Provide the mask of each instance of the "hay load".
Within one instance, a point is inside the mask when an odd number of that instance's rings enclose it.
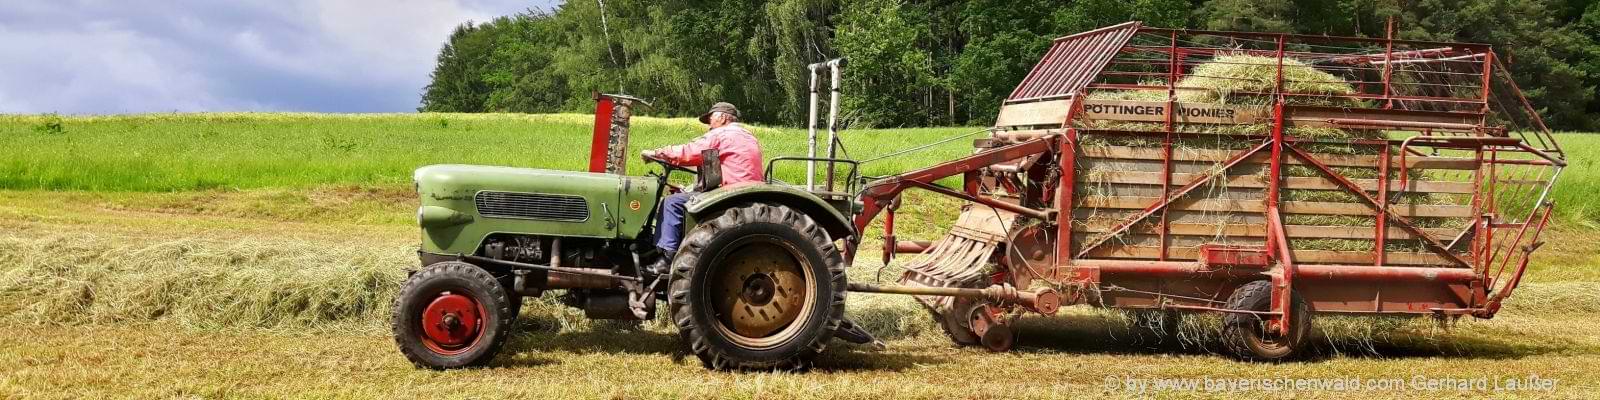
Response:
[[[1078,119],[1074,126],[1086,128],[1080,142],[1089,160],[1080,161],[1079,199],[1115,197],[1161,197],[1160,187],[1133,187],[1117,184],[1108,178],[1131,171],[1159,172],[1159,161],[1147,162],[1125,160],[1095,159],[1095,155],[1140,152],[1157,155],[1165,140],[1161,135],[1096,134],[1093,130],[1165,132],[1165,123],[1100,119]],[[1231,53],[1197,65],[1176,82],[1173,100],[1184,105],[1223,105],[1270,115],[1277,81],[1278,58]],[[1269,122],[1232,123],[1174,123],[1173,131],[1191,134],[1173,138],[1173,157],[1192,160],[1210,157],[1208,163],[1174,163],[1174,173],[1205,173],[1222,165],[1216,154],[1244,150],[1258,144],[1271,134]],[[1369,107],[1368,102],[1344,97],[1358,92],[1347,80],[1290,57],[1282,60],[1286,105],[1336,107]],[[1387,138],[1388,133],[1380,130],[1291,125],[1284,130],[1287,136],[1321,141],[1297,146],[1317,155],[1371,156],[1380,154],[1383,146],[1352,144],[1344,140]],[[1260,225],[1259,213],[1237,211],[1209,211],[1181,217],[1185,222],[1215,226],[1215,234],[1180,236],[1171,246],[1189,247],[1210,243],[1261,246],[1260,238],[1242,238],[1224,233],[1228,225]],[[1243,177],[1265,183],[1269,170],[1262,165],[1245,163],[1226,170],[1227,179],[1215,179],[1185,198],[1212,200],[1261,200],[1264,190],[1260,187],[1231,187]],[[1325,227],[1370,227],[1376,225],[1373,216],[1286,214],[1286,224]],[[1281,192],[1282,201],[1332,203],[1360,203],[1358,196],[1341,190],[1298,189],[1291,185]],[[1340,251],[1371,251],[1374,243],[1371,239],[1305,238],[1292,240],[1296,249]],[[1102,90],[1089,93],[1087,100],[1165,102],[1169,92],[1162,90]],[[1405,191],[1394,200],[1399,204],[1439,205],[1464,203],[1469,200],[1461,195]],[[1100,209],[1074,222],[1101,227],[1122,220],[1128,213]],[[1424,228],[1454,228],[1466,225],[1466,219],[1419,217],[1412,222]],[[1351,179],[1377,179],[1378,170],[1370,167],[1333,166],[1335,171]],[[1420,239],[1389,238],[1385,247],[1391,251],[1424,252]],[[1306,165],[1286,165],[1282,174],[1289,178],[1322,178],[1320,171]],[[1110,239],[1119,244],[1149,246],[1151,238],[1125,234]],[[1406,172],[1409,179],[1423,179],[1426,173],[1416,170]],[[1167,86],[1164,80],[1145,80],[1141,86]],[[1399,178],[1399,172],[1391,172],[1389,179]],[[1091,233],[1083,238],[1099,238]]]

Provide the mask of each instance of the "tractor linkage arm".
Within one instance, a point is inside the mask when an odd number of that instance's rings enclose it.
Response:
[[[862,204],[862,211],[855,216],[854,223],[856,232],[861,232],[891,203],[906,189],[916,187],[1036,218],[1046,218],[1052,211],[1032,209],[980,196],[973,193],[962,193],[936,186],[933,182],[943,178],[975,171],[991,166],[1031,155],[1048,152],[1055,149],[1060,135],[1047,135],[1029,141],[983,151],[964,157],[927,167],[876,180],[866,185],[858,196]]]
[[[862,208],[853,221],[856,232],[862,232],[886,208],[891,209],[885,225],[887,251],[894,251],[895,242],[892,234],[893,210],[902,191],[911,188],[919,188],[1021,215],[1046,221],[1054,221],[1057,210],[1039,210],[1002,201],[978,194],[970,179],[965,191],[958,191],[935,185],[936,180],[960,174],[967,174],[999,164],[1033,155],[1050,152],[1057,148],[1062,138],[1058,135],[1048,135],[1024,142],[983,151],[967,156],[928,167],[876,180],[866,185],[858,196]],[[1016,304],[1043,314],[1053,314],[1060,306],[1060,297],[1052,288],[1044,287],[1030,291],[1021,290],[1008,284],[999,284],[984,288],[954,288],[890,285],[850,284],[849,291],[930,296],[945,296],[980,299],[1002,304]],[[856,252],[852,251],[847,256],[852,262]]]

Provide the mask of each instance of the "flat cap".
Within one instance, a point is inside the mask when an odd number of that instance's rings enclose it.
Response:
[[[733,104],[726,102],[719,102],[711,106],[710,110],[700,116],[699,121],[705,124],[709,124],[709,119],[712,114],[716,112],[722,112],[727,113],[735,117],[739,117],[739,113],[737,109]]]

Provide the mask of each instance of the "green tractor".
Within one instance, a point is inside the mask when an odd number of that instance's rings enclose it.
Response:
[[[417,217],[421,230],[421,269],[409,275],[396,301],[391,329],[402,353],[417,366],[440,369],[481,365],[492,359],[510,335],[524,298],[563,289],[562,301],[595,319],[648,320],[655,318],[657,304],[662,300],[687,347],[710,369],[783,369],[803,367],[835,337],[866,344],[876,341],[843,318],[846,284],[844,246],[853,246],[857,233],[849,218],[858,204],[851,196],[775,182],[719,188],[714,154],[696,171],[661,163],[647,176],[624,176],[631,97],[599,94],[590,172],[465,165],[431,165],[416,170],[414,180],[421,202]],[[651,240],[661,198],[677,190],[668,179],[676,173],[699,173],[703,192],[688,203],[683,243],[667,275],[652,277],[641,268],[653,255]],[[856,182],[853,161],[822,158],[777,157],[766,165],[769,178],[775,162],[824,162],[840,169],[843,182]]]

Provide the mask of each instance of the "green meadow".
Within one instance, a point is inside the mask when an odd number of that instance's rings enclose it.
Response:
[[[586,168],[593,116],[574,114],[382,114],[352,115],[318,114],[159,114],[105,117],[0,116],[0,137],[8,144],[0,149],[0,188],[25,190],[150,191],[180,191],[221,189],[298,188],[332,184],[375,185],[410,185],[411,171],[426,164],[460,163],[575,170]],[[869,159],[956,135],[976,133],[980,128],[848,130],[841,134],[844,149],[855,159]],[[706,128],[691,119],[634,118],[629,146],[638,150],[685,142],[702,134]],[[886,175],[956,157],[971,150],[971,140],[954,140],[919,153],[868,163],[860,172],[865,175]],[[752,126],[766,157],[806,155],[806,129]],[[803,163],[780,163],[775,176],[793,182],[804,179]],[[645,163],[630,161],[630,174],[644,174]],[[826,142],[826,129],[818,131],[820,145]]]
[[[592,117],[583,115],[452,114],[335,115],[321,114],[154,114],[98,117],[0,116],[0,328],[11,333],[0,337],[0,397],[53,398],[441,398],[566,397],[649,398],[916,398],[1207,397],[1220,395],[1201,391],[1152,393],[1127,390],[1123,378],[1298,378],[1524,377],[1530,374],[1559,379],[1553,391],[1366,389],[1358,392],[1264,391],[1225,393],[1246,398],[1318,397],[1433,398],[1443,397],[1594,398],[1600,388],[1600,333],[1581,327],[1600,323],[1600,185],[1600,135],[1558,133],[1571,163],[1552,194],[1561,214],[1530,268],[1527,280],[1496,318],[1441,326],[1428,319],[1318,318],[1317,357],[1287,364],[1244,364],[1218,354],[1215,339],[1202,333],[1215,319],[1187,318],[1185,328],[1201,332],[1179,343],[1145,336],[1118,312],[1071,306],[1060,316],[1023,318],[1018,350],[1002,354],[952,346],[908,297],[851,294],[848,314],[888,342],[886,351],[836,344],[810,373],[709,373],[681,352],[674,329],[664,320],[630,324],[589,321],[550,297],[527,300],[514,340],[489,368],[439,372],[414,369],[395,351],[386,329],[389,305],[407,269],[417,268],[411,171],[419,165],[465,163],[577,170],[586,166]],[[975,128],[844,130],[842,140],[853,159],[869,159],[980,130]],[[896,224],[903,238],[933,239],[949,226],[959,202],[913,193]],[[632,151],[691,140],[705,129],[691,119],[634,118]],[[925,166],[970,153],[972,135],[901,157],[867,163],[862,173],[880,176]],[[767,157],[804,154],[805,129],[754,126]],[[898,270],[867,250],[850,271],[852,281],[893,279]],[[803,181],[802,164],[780,167],[778,179]],[[866,232],[865,250],[879,247],[877,227]],[[631,175],[653,169],[633,160]]]

